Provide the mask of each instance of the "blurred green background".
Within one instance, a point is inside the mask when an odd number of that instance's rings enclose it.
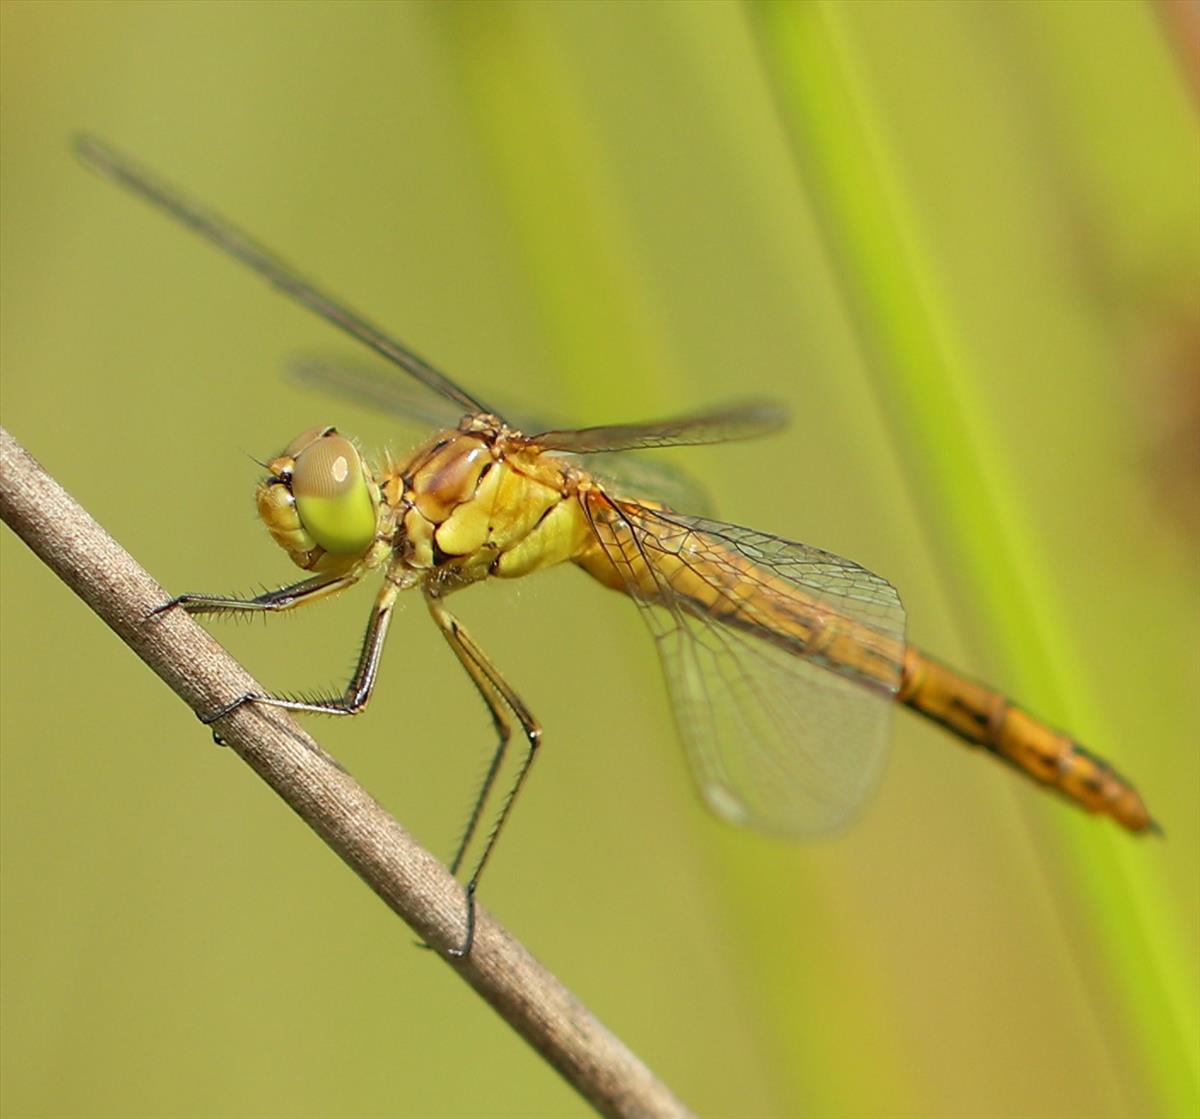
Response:
[[[318,421],[405,449],[385,419],[283,385],[277,371],[296,350],[354,351],[327,327],[72,161],[69,135],[94,130],[224,211],[488,399],[523,401],[580,424],[655,416],[748,394],[782,397],[795,416],[787,436],[675,456],[708,484],[724,517],[841,552],[888,576],[905,595],[912,641],[1019,697],[1132,775],[1169,837],[1142,842],[1072,810],[902,713],[886,782],[857,825],[831,841],[791,847],[732,831],[694,801],[652,647],[634,608],[571,569],[463,595],[456,609],[544,722],[546,749],[483,888],[485,903],[699,1112],[708,1116],[1187,1117],[1199,1112],[1200,791],[1200,588],[1200,141],[1182,4],[183,5],[6,3],[2,7],[2,421],[168,589],[240,591],[294,577],[252,516],[253,462]],[[404,929],[5,529],[3,533],[3,1113],[6,1117],[579,1116],[586,1106]],[[377,699],[358,721],[315,725],[322,742],[431,848],[448,854],[491,741],[486,714],[417,603],[395,625]],[[343,678],[371,598],[364,590],[292,620],[215,629],[267,686],[305,689]]]

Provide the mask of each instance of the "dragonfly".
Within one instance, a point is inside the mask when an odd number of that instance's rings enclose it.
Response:
[[[482,848],[465,880],[466,931],[456,957],[472,949],[478,884],[537,755],[543,730],[522,698],[446,605],[451,593],[478,583],[519,578],[567,562],[636,603],[653,634],[691,770],[706,806],[729,822],[787,838],[834,832],[855,813],[877,782],[889,738],[891,709],[898,703],[1089,812],[1106,815],[1133,834],[1159,831],[1135,787],[1105,761],[993,689],[971,680],[907,643],[900,595],[888,581],[854,562],[811,546],[676,509],[628,479],[653,479],[654,472],[600,471],[616,452],[714,443],[762,435],[781,426],[782,412],[770,403],[746,402],[664,421],[523,432],[410,349],[311,282],[252,237],[94,137],[77,139],[76,152],[89,167],[161,209],[296,301],[386,359],[453,409],[459,422],[443,426],[402,460],[387,454],[373,467],[334,425],[316,425],[297,436],[269,463],[256,491],[257,512],[271,536],[306,577],[250,598],[184,593],[164,605],[201,615],[288,612],[339,593],[372,574],[381,577],[354,672],[342,692],[316,699],[245,693],[201,718],[212,725],[246,703],[342,717],[361,712],[372,696],[396,601],[404,591],[419,590],[430,616],[489,710],[497,743],[449,870],[458,876],[474,839]],[[402,389],[327,370],[312,378],[397,412],[412,411]],[[481,832],[516,724],[522,749],[493,821]]]

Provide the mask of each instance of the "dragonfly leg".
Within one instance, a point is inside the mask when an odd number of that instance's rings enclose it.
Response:
[[[215,711],[200,717],[206,725],[212,724],[243,705],[250,702],[294,711],[335,715],[355,715],[365,707],[372,694],[398,588],[389,581],[384,584],[372,609],[355,670],[343,693],[337,696],[304,700],[246,693]],[[281,606],[256,606],[249,609],[287,609],[299,604],[292,600]],[[294,588],[284,588],[280,595]],[[228,608],[216,605],[217,610]],[[206,602],[219,601],[206,598]]]
[[[431,615],[488,707],[498,736],[497,745],[450,867],[452,873],[457,873],[475,834],[505,757],[511,736],[510,714],[518,721],[527,744],[525,755],[465,887],[467,903],[466,928],[463,944],[448,954],[462,958],[469,954],[473,942],[475,922],[475,895],[481,875],[534,760],[541,737],[541,728],[521,699],[479,647],[442,603],[435,589],[427,589],[425,597]]]
[[[246,599],[233,596],[223,596],[195,593],[187,593],[175,597],[151,611],[151,618],[176,607],[181,607],[191,614],[262,612],[278,612],[297,608],[325,598],[346,588],[358,580],[359,575],[355,573],[337,576],[324,575],[311,578]]]

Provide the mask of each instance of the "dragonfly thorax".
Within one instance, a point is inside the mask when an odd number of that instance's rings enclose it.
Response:
[[[417,450],[400,470],[404,494],[396,513],[398,540],[403,540],[403,562],[412,569],[436,572],[444,586],[463,585],[492,576],[510,578],[575,558],[588,531],[569,476],[561,465],[536,451],[521,435],[488,416],[466,417],[456,431],[445,431]],[[382,480],[386,503],[392,504],[390,478]]]

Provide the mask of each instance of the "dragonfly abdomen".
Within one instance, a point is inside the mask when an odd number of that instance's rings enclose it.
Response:
[[[662,505],[614,500],[602,491],[592,490],[582,496],[595,534],[574,560],[601,582],[645,602],[686,611],[696,617],[738,629],[889,698],[899,685],[904,647],[895,635],[870,627],[834,609],[815,592],[808,593],[714,535],[693,529]]]
[[[905,653],[903,679],[897,700],[964,740],[980,746],[1041,784],[1049,786],[1088,811],[1107,814],[1132,832],[1158,830],[1136,789],[1107,763],[1065,735],[1053,729],[1009,701],[1002,694],[967,679],[911,647]]]

